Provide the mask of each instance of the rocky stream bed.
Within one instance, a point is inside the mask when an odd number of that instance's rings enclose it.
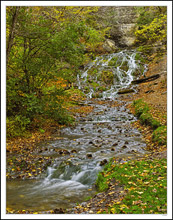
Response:
[[[90,65],[84,71],[78,79],[78,88],[88,90],[87,99],[80,105],[91,107],[93,110],[84,117],[80,114],[76,115],[77,119],[76,125],[62,128],[60,132],[55,130],[52,140],[44,141],[36,145],[29,150],[27,146],[22,146],[21,155],[16,152],[7,152],[7,205],[9,213],[71,213],[95,213],[97,209],[90,210],[90,212],[81,211],[77,212],[78,208],[73,208],[78,204],[85,201],[87,197],[95,196],[95,199],[103,199],[106,195],[103,193],[95,195],[96,193],[95,182],[98,174],[108,162],[110,158],[114,157],[117,163],[123,163],[129,160],[138,159],[144,157],[148,152],[146,143],[140,131],[131,124],[137,120],[127,107],[130,102],[127,100],[123,101],[123,95],[117,95],[119,89],[126,89],[130,88],[136,90],[136,86],[129,87],[134,77],[133,73],[139,70],[139,66],[135,60],[135,52],[129,53],[122,52],[110,56],[98,58]],[[91,78],[93,86],[89,85],[87,80],[92,74],[88,78],[88,70],[96,67],[98,73],[103,70],[111,68],[112,74],[114,78],[108,90],[103,92],[100,98],[92,98],[98,90],[98,86],[104,86],[104,84],[96,85],[93,83],[98,81],[99,73],[95,79]],[[117,186],[113,184],[110,186],[111,194],[115,198],[120,196],[121,186]],[[119,62],[116,67],[109,67],[112,57],[114,62]],[[126,70],[120,68],[123,64],[126,61]],[[144,67],[142,71],[147,71]],[[88,204],[83,203],[84,206]],[[121,77],[124,77],[123,81]]]

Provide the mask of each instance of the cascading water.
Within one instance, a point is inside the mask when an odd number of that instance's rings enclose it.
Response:
[[[105,73],[102,72],[105,70],[109,71],[112,75],[113,76],[113,80],[108,89],[106,87],[106,91],[103,92],[101,96],[103,99],[107,98],[114,99],[116,96],[119,89],[123,89],[129,87],[135,76],[137,70],[142,72],[140,72],[141,76],[143,74],[141,68],[140,62],[137,60],[135,60],[136,52],[134,51],[121,51],[121,52],[105,55],[98,57],[87,65],[82,73],[76,77],[78,77],[77,82],[78,80],[78,88],[82,90],[83,90],[86,94],[85,89],[87,85],[87,81],[94,82],[98,84],[98,88],[94,88],[92,87],[92,83],[88,83],[89,91],[86,95],[87,97],[92,98],[94,93],[94,90],[96,90],[105,83],[103,81],[100,76]],[[148,66],[144,65],[144,69],[143,71],[145,72],[147,67]],[[91,69],[92,69],[92,73],[89,73]],[[108,87],[108,85],[105,86]]]
[[[92,195],[95,191],[93,185],[97,177],[97,173],[102,169],[102,165],[108,161],[112,157],[116,157],[125,158],[130,157],[132,158],[146,153],[145,149],[146,145],[139,131],[131,127],[130,123],[136,119],[129,111],[124,108],[124,103],[119,102],[120,106],[112,106],[111,101],[104,104],[99,104],[88,101],[88,105],[94,106],[94,111],[88,114],[87,118],[78,117],[78,126],[74,127],[68,127],[61,130],[61,139],[43,144],[47,146],[49,150],[42,153],[42,156],[51,156],[54,160],[51,165],[47,168],[47,172],[44,176],[38,177],[34,180],[27,180],[23,181],[15,180],[7,183],[7,201],[8,207],[15,208],[16,203],[18,209],[22,209],[42,211],[57,208],[66,208],[71,207],[77,203],[83,201],[86,197]],[[93,97],[94,93],[98,91],[98,87],[105,86],[102,81],[103,75],[103,71],[111,71],[112,76],[110,85],[106,86],[106,90],[102,92],[102,99],[108,98],[113,100],[116,96],[118,90],[129,86],[134,77],[135,72],[140,69],[140,65],[135,59],[136,52],[120,51],[122,52],[99,56],[92,62],[86,66],[83,72],[77,76],[78,87],[83,91],[87,91],[86,93],[88,100]],[[58,150],[63,150],[64,153],[60,155]],[[88,91],[86,88],[88,85]]]

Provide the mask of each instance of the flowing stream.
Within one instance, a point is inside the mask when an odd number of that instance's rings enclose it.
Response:
[[[93,195],[95,192],[94,184],[96,180],[98,171],[102,170],[104,164],[112,157],[118,157],[121,163],[125,159],[135,158],[146,153],[146,145],[139,131],[131,126],[131,123],[137,119],[125,108],[126,103],[120,100],[117,94],[118,89],[129,88],[131,82],[134,78],[134,73],[140,69],[140,65],[135,59],[135,51],[123,51],[121,52],[98,57],[92,62],[85,67],[84,71],[77,76],[78,87],[82,90],[86,90],[86,86],[90,87],[86,91],[87,99],[84,105],[89,105],[94,107],[94,111],[87,115],[87,117],[78,117],[78,124],[74,127],[68,127],[61,130],[61,138],[56,140],[42,143],[39,147],[46,146],[48,150],[42,153],[42,156],[52,156],[54,159],[53,165],[49,166],[44,174],[34,179],[26,180],[17,180],[7,181],[7,206],[13,209],[24,210],[43,211],[58,208],[69,208],[80,202],[84,201],[86,197]],[[113,77],[111,84],[107,90],[102,91],[99,99],[90,100],[98,90],[98,86],[104,86],[102,80],[99,78],[102,71],[111,70]],[[89,75],[91,69],[98,73]],[[126,63],[126,68],[122,69],[123,63]],[[146,65],[143,69],[142,75],[146,70]],[[91,85],[96,85],[93,83],[97,83],[97,88]],[[62,155],[59,154],[59,150],[62,150]],[[91,84],[87,84],[90,79]],[[110,61],[114,62],[112,66]],[[117,105],[113,105],[116,101]]]

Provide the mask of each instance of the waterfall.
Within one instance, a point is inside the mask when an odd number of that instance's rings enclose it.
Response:
[[[92,98],[94,95],[94,93],[100,91],[98,88],[103,86],[106,87],[105,91],[102,91],[101,95],[100,95],[103,99],[108,98],[114,99],[117,95],[118,90],[121,89],[127,88],[132,85],[131,84],[131,83],[134,79],[136,70],[140,70],[142,73],[142,69],[139,61],[135,60],[136,52],[134,51],[129,51],[125,50],[120,52],[104,55],[99,56],[85,67],[84,71],[77,75],[78,88],[80,89],[85,93],[87,98]],[[101,77],[103,75],[103,71],[105,71],[110,72],[113,76],[113,80],[111,84],[110,85],[105,83],[104,82]],[[144,74],[148,66],[144,65],[144,70],[142,74]],[[95,84],[96,82],[99,86],[98,86],[93,87],[94,82]],[[89,90],[85,91],[85,89],[87,86]]]

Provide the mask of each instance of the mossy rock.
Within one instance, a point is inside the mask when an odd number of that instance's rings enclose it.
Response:
[[[96,92],[98,93],[95,93],[93,98],[102,98],[103,97],[102,93]]]
[[[125,71],[126,73],[128,71],[129,67],[128,66],[128,62],[126,61],[124,61],[121,66],[120,69]]]
[[[98,70],[96,66],[91,67],[88,71],[88,75],[91,75],[92,76],[97,74],[98,72]]]
[[[152,123],[152,118],[151,114],[150,114],[146,112],[145,112],[141,114],[139,118],[141,123],[147,125],[151,125]]]
[[[141,99],[137,100],[136,99],[133,103],[134,108],[135,106],[135,114],[137,117],[141,117],[139,116],[143,113],[147,113],[149,111],[149,107],[147,103],[143,102],[143,100]]]
[[[102,71],[98,78],[98,80],[100,80],[104,82],[106,84],[113,84],[114,75],[112,71],[108,71],[104,70],[106,71]]]
[[[118,58],[119,57],[114,57],[109,61],[108,66],[116,66],[116,65]]]
[[[101,85],[98,89],[98,91],[101,91],[102,92],[107,90],[107,88],[102,86]]]
[[[99,87],[99,84],[95,82],[93,82],[92,81],[91,86],[95,89]]]
[[[84,92],[87,93],[90,91],[90,88],[86,86],[84,89]]]
[[[157,128],[153,133],[152,138],[153,142],[157,142],[159,145],[163,145],[167,144],[167,126],[161,126]]]

